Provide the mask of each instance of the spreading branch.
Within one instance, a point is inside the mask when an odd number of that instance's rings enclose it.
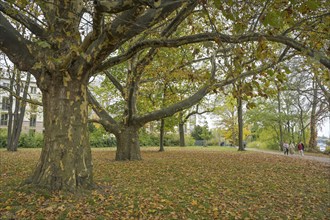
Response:
[[[97,69],[98,72],[118,64],[127,60],[131,58],[135,54],[139,51],[151,47],[155,48],[164,47],[176,47],[188,44],[205,42],[206,41],[212,41],[219,42],[236,44],[240,43],[257,41],[264,40],[280,43],[288,46],[295,49],[303,54],[308,56],[319,62],[329,69],[330,69],[330,59],[325,55],[321,52],[311,49],[303,45],[295,40],[285,36],[275,36],[263,34],[254,33],[245,35],[241,35],[237,36],[214,33],[202,33],[204,34],[199,34],[187,36],[179,38],[159,40],[146,40],[138,43],[134,46],[129,49],[125,54],[112,58],[100,65]]]
[[[101,124],[110,132],[115,134],[119,131],[119,127],[118,124],[108,113],[95,98],[92,93],[88,90],[88,100],[94,111],[98,116],[101,119],[97,119],[97,122]],[[95,121],[96,123],[96,120]]]
[[[0,2],[0,11],[22,24],[34,34],[40,38],[41,39],[46,39],[47,37],[47,35],[44,30],[35,20],[37,19],[33,20],[30,18],[21,13],[20,10],[18,10],[13,7],[9,4],[4,2]]]
[[[33,55],[30,52],[27,45],[29,44],[28,40],[27,40],[22,36],[20,34],[9,22],[0,12],[0,50],[2,50],[9,58],[13,63],[18,66],[21,71],[28,71],[34,64],[36,62]]]

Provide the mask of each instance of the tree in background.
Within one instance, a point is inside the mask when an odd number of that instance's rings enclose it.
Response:
[[[191,136],[196,140],[194,141],[198,141],[202,140],[203,142],[203,146],[207,146],[207,141],[212,138],[212,133],[209,129],[207,125],[201,126],[200,125],[196,125],[192,132],[191,131]]]

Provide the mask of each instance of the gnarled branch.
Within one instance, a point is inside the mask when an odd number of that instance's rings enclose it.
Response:
[[[33,66],[36,61],[33,56],[30,52],[27,46],[29,43],[29,41],[25,39],[18,32],[0,12],[0,50],[2,50],[9,58],[14,64],[18,66],[21,71],[28,71]]]
[[[146,40],[138,43],[134,46],[129,49],[125,54],[112,58],[100,65],[97,70],[100,71],[125,61],[130,58],[139,51],[151,47],[155,48],[160,47],[176,47],[188,44],[197,43],[208,41],[212,41],[228,43],[236,44],[240,43],[256,41],[264,40],[283,44],[295,49],[303,54],[308,56],[319,62],[329,69],[330,69],[330,59],[320,52],[307,47],[303,45],[297,41],[288,37],[282,36],[275,36],[263,34],[255,33],[244,35],[234,36],[236,35],[229,35],[214,33],[202,33],[204,34],[199,34],[187,36],[179,38],[159,40]]]

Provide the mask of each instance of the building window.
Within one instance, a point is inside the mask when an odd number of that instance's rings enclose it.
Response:
[[[37,92],[37,88],[36,87],[32,87],[31,85],[30,90],[31,95],[32,94],[36,94]]]
[[[3,97],[2,100],[2,110],[8,110],[10,106],[9,99],[8,97]]]
[[[36,127],[36,115],[31,115],[30,118],[30,127]]]
[[[1,126],[7,126],[8,124],[8,114],[1,114],[1,118],[0,123]]]

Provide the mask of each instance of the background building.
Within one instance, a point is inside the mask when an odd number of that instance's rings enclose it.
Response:
[[[33,104],[27,103],[22,126],[22,133],[36,133],[34,132],[43,133],[43,116],[42,107]],[[0,77],[0,86],[1,84],[0,91],[0,129],[7,129],[9,116],[8,110],[10,107],[10,93],[3,87],[9,88],[10,84],[10,81],[9,77],[2,73]],[[36,84],[36,81],[31,76],[31,79],[28,90],[28,99],[36,100],[41,101],[41,93]],[[20,81],[22,82],[20,96],[24,95],[23,94],[23,89],[26,81],[24,78]],[[14,112],[15,108],[15,96],[14,99],[12,109]]]

